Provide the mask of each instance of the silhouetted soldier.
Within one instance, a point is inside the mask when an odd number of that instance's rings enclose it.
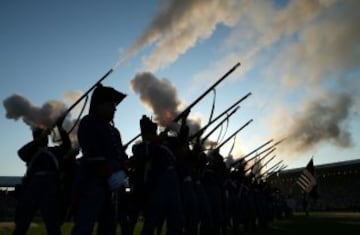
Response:
[[[67,133],[62,128],[62,123],[63,119],[58,121],[57,126],[60,132],[62,145],[49,147],[48,144],[48,138],[49,130],[37,128],[33,130],[33,140],[19,149],[18,154],[21,159],[26,162],[27,168],[26,174],[23,180],[23,192],[19,200],[15,217],[15,229],[12,235],[21,235],[25,234],[37,210],[39,210],[46,226],[47,234],[56,235],[61,234],[59,212],[59,187],[60,167],[63,156],[71,149],[71,143]]]
[[[192,158],[196,159],[195,160],[193,179],[195,183],[195,192],[198,212],[197,213],[198,219],[197,223],[198,223],[200,235],[206,235],[211,234],[213,224],[212,219],[211,206],[210,202],[209,197],[205,189],[203,182],[203,177],[205,173],[207,166],[208,161],[207,160],[207,155],[203,152],[200,139],[198,138],[191,152]]]
[[[78,134],[78,140],[83,155],[79,161],[79,167],[77,173],[75,185],[75,200],[76,206],[74,222],[74,226],[72,232],[73,235],[91,235],[96,221],[98,221],[98,234],[115,234],[116,222],[114,206],[112,203],[112,193],[120,188],[124,183],[126,176],[125,172],[127,157],[122,144],[120,133],[117,128],[113,125],[113,120],[117,105],[127,96],[111,87],[106,87],[99,84],[93,92],[90,105],[89,114],[82,118],[79,125]]]
[[[186,122],[187,117],[189,112],[182,115],[181,121],[181,125],[177,134],[176,138],[173,138],[173,144],[169,148],[175,153],[180,184],[182,200],[182,205],[184,217],[184,235],[197,235],[198,219],[198,207],[197,198],[195,190],[195,184],[194,177],[195,165],[197,153],[193,153],[190,150],[188,141],[189,135],[190,130]]]
[[[63,161],[60,171],[60,217],[62,225],[66,221],[70,220],[73,215],[72,207],[71,202],[72,198],[71,198],[73,183],[75,179],[77,166],[78,164],[76,158],[79,153],[79,148],[72,148],[69,152],[65,154]]]
[[[226,224],[232,226],[232,234],[235,235],[239,234],[240,217],[239,214],[239,202],[238,198],[239,182],[239,178],[243,173],[242,169],[239,169],[229,172],[229,178],[228,176],[224,183],[225,195],[225,199],[226,211],[225,209],[226,215],[225,213]]]
[[[143,185],[144,189],[144,197],[141,199],[145,200],[144,207],[144,224],[142,232],[143,235],[153,234],[156,228],[160,226],[165,218],[167,225],[167,234],[181,234],[182,224],[181,202],[178,182],[178,178],[175,166],[175,156],[169,147],[173,139],[169,136],[162,142],[156,132],[157,130],[157,125],[144,115],[140,122],[141,132],[143,141],[133,147],[133,153],[138,162],[143,161],[143,173],[144,181]]]
[[[223,158],[217,150],[214,151],[209,154],[209,164],[207,168],[204,173],[204,177],[203,180],[206,191],[208,194],[209,200],[211,205],[211,209],[213,226],[212,234],[217,235],[222,233],[225,221],[224,216],[224,208],[223,204],[224,194],[224,190],[223,186],[224,182],[224,178],[226,170],[226,166],[223,160]]]

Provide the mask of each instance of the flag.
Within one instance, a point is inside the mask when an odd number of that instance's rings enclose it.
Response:
[[[313,162],[313,159],[311,159],[308,163],[307,165],[300,175],[296,183],[301,187],[304,192],[308,193],[312,191],[312,190],[317,184],[315,176],[315,170]]]

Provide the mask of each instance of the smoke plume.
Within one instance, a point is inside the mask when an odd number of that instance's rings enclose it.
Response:
[[[62,115],[66,111],[66,107],[64,103],[55,100],[47,101],[40,107],[34,105],[26,98],[18,94],[14,94],[3,101],[4,106],[6,110],[6,117],[9,119],[13,119],[17,120],[20,118],[28,125],[33,128],[38,127],[43,128],[47,128],[51,127],[51,125],[55,123],[56,119]]]
[[[150,55],[143,59],[143,70],[155,72],[157,70],[164,67],[177,60],[178,56],[184,53],[196,44],[199,40],[209,38],[216,29],[217,24],[234,25],[239,17],[243,1],[231,0],[172,0],[168,1],[161,1],[162,5],[160,9],[144,32],[135,42],[129,50],[125,53],[124,60],[146,46],[154,44],[154,48]]]
[[[173,125],[172,121],[181,113],[180,107],[184,106],[178,95],[177,91],[175,87],[168,79],[159,79],[149,72],[143,72],[141,73],[137,73],[131,81],[131,87],[136,93],[140,95],[140,99],[146,106],[152,110],[155,116],[155,120],[160,126],[164,127],[168,127]],[[195,117],[193,116],[187,120],[187,125],[188,123],[190,129],[190,133],[194,133],[200,129],[200,124],[201,120],[200,117]],[[174,127],[175,129],[178,127]]]
[[[3,104],[6,110],[6,117],[9,119],[19,120],[20,119],[32,129],[37,128],[51,128],[56,121],[67,109],[66,104],[60,101],[52,100],[46,102],[40,107],[35,105],[26,98],[18,94],[13,94],[4,100]],[[72,120],[68,116],[63,123],[63,128],[68,131],[74,126],[76,120]],[[77,132],[77,126],[75,126],[73,130],[70,134],[70,138],[73,144],[73,147],[78,147],[76,134]],[[56,136],[54,139],[58,139]]]
[[[344,93],[340,94],[328,94],[325,96],[308,102],[304,104],[300,112],[294,114],[291,122],[286,125],[281,125],[286,132],[282,133],[287,136],[286,142],[283,146],[287,151],[301,153],[299,152],[309,151],[322,142],[327,141],[331,142],[340,147],[346,148],[352,145],[350,130],[347,129],[346,122],[348,119],[353,102],[352,98],[349,94]],[[279,123],[277,123],[277,128],[279,128]]]
[[[155,120],[162,126],[166,126],[176,117],[179,112],[178,108],[180,107],[181,102],[178,96],[176,88],[171,84],[169,80],[165,79],[161,80],[157,78],[152,74],[148,72],[144,72],[136,74],[133,80],[131,80],[131,87],[136,93],[140,95],[141,100],[147,107],[152,109],[155,115]]]

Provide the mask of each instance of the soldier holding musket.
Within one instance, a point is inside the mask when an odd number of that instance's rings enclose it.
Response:
[[[79,161],[79,166],[74,187],[74,195],[75,211],[74,226],[72,230],[72,234],[91,235],[96,221],[98,222],[98,234],[115,234],[116,222],[114,206],[112,203],[112,194],[123,186],[126,176],[126,163],[128,159],[122,144],[120,133],[117,128],[113,125],[113,120],[117,105],[127,96],[111,87],[106,87],[98,84],[92,94],[91,99],[89,113],[81,119],[78,131],[78,140],[83,155]]]
[[[25,177],[23,179],[23,191],[19,199],[15,217],[15,226],[14,235],[25,235],[34,216],[37,210],[39,210],[43,219],[48,234],[57,235],[61,235],[61,222],[59,216],[59,191],[60,169],[64,155],[71,149],[71,143],[68,134],[62,127],[63,117],[55,123],[61,135],[62,145],[48,147],[48,136],[51,130],[37,127],[32,130],[33,140],[18,150],[18,154],[21,159],[26,162],[27,169]]]

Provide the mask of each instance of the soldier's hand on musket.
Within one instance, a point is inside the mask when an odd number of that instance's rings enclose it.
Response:
[[[189,114],[191,111],[192,110],[188,109],[184,111],[181,117],[181,121],[182,125],[185,125],[186,123],[187,118]]]
[[[63,115],[63,114],[57,119],[56,123],[55,123],[59,130],[64,129],[62,127],[64,120],[66,116],[67,115]]]

